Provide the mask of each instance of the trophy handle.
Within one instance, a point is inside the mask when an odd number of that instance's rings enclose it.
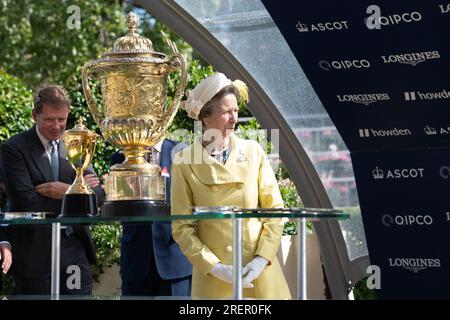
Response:
[[[166,124],[170,124],[176,115],[179,106],[184,93],[186,83],[187,75],[186,63],[184,57],[180,53],[176,52],[169,56],[169,63],[172,71],[177,71],[175,70],[181,69],[181,75],[180,82],[176,90],[172,100],[172,103],[163,116],[161,120]]]
[[[82,75],[82,83],[84,94],[85,95],[87,104],[95,121],[99,127],[101,127],[101,123],[104,117],[101,114],[94,99],[93,99],[90,86],[89,81],[88,82],[91,71],[92,64],[86,64],[83,66]]]

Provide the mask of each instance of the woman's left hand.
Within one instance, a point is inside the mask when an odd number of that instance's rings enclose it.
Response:
[[[259,256],[257,256],[252,260],[244,267],[243,274],[245,276],[243,280],[243,284],[244,286],[249,284],[253,281],[258,278],[263,271],[267,265],[269,261],[263,257]]]

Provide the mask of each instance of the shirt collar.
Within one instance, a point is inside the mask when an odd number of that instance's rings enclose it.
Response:
[[[35,126],[36,130],[36,132],[41,142],[44,147],[45,151],[46,150],[50,149],[49,140],[44,137],[39,131],[37,126]],[[59,144],[60,139],[59,139],[55,141]]]
[[[162,147],[162,146],[164,139],[162,140],[153,147],[153,148],[159,152],[160,154]]]

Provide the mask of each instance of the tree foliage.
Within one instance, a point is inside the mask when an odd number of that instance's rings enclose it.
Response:
[[[97,58],[102,51],[111,46],[114,40],[125,31],[124,5],[122,1],[105,0],[99,1],[53,0],[47,1],[25,0],[2,0],[0,7],[0,37],[5,45],[0,47],[0,61],[6,70],[23,80],[28,86],[33,87],[43,82],[55,82],[67,85],[74,81],[82,66],[87,60]],[[68,27],[68,19],[72,16],[72,11],[67,12],[71,5],[79,6],[80,12],[80,29]]]
[[[0,68],[0,145],[12,136],[29,128],[32,124],[31,112],[32,108],[32,94],[19,79],[6,73],[6,71]],[[5,206],[6,200],[6,195],[3,191],[3,185],[0,178],[0,211]]]
[[[0,68],[0,145],[2,143],[12,136],[29,128],[32,124],[32,120],[31,113],[33,100],[31,91],[17,78],[8,74],[5,70]]]

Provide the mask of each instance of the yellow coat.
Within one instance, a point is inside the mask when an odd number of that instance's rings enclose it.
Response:
[[[180,152],[173,159],[171,191],[171,214],[191,214],[193,206],[234,206],[246,208],[261,208],[282,207],[283,203],[273,171],[269,164],[261,147],[253,141],[239,139],[233,136],[231,140],[231,150],[227,163],[223,165],[208,154],[198,141]],[[232,219],[213,219],[211,220],[173,220],[172,225],[173,237],[193,265],[192,296],[206,298],[232,298],[232,285],[213,277],[209,272],[216,263],[232,265]],[[257,279],[253,281],[254,289],[244,289],[244,296],[268,299],[278,299],[291,298],[289,289],[276,256],[283,231],[283,220],[276,218],[252,218],[243,220],[243,262],[244,266],[257,255],[264,257],[270,261],[267,267]]]

